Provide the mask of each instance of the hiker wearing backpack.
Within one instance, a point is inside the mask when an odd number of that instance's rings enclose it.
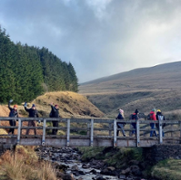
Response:
[[[59,118],[60,117],[59,114],[59,109],[57,103],[54,107],[53,103],[50,104],[51,108],[51,111],[49,117],[54,118]],[[53,127],[58,127],[58,121],[52,121],[53,125]],[[59,129],[53,129],[52,132],[53,135],[56,135],[58,130]]]
[[[139,118],[138,113],[139,115],[139,111],[136,109],[134,113],[130,116],[130,119],[133,120],[137,121]],[[134,130],[133,129],[130,135],[131,137],[134,133],[136,136],[136,123],[131,123],[132,127]]]
[[[16,105],[15,104],[13,108],[10,107],[10,105],[13,101],[14,100],[10,100],[8,104],[8,107],[10,111],[9,116],[10,117],[18,117],[18,113],[17,110],[18,106]],[[16,126],[16,120],[12,119],[13,120],[9,120],[10,126]],[[14,134],[14,128],[11,128],[8,133],[9,135],[10,133]]]
[[[156,109],[153,109],[149,114],[150,120],[157,121],[156,116]],[[154,133],[157,138],[157,136],[155,127],[155,123],[150,123],[151,129],[152,129],[150,133],[150,137],[154,137],[153,136]]]
[[[126,123],[122,122],[117,122],[117,128],[121,128],[121,129],[123,136],[127,136],[125,134],[124,127]],[[121,109],[119,109],[119,113],[116,119],[120,120],[124,120],[124,111]],[[117,137],[119,134],[119,130],[117,130]]]
[[[165,115],[164,117],[160,109],[157,110],[156,118],[159,122],[159,119],[161,121],[165,120]],[[163,128],[165,127],[165,123],[162,122],[162,134],[163,138],[164,136]],[[159,124],[160,123],[156,124],[156,126],[159,132]]]

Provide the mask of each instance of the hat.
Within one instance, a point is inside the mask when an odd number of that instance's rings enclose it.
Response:
[[[36,107],[34,103],[32,106],[32,107]]]
[[[58,107],[57,103],[56,105],[55,103],[55,107]]]
[[[135,112],[136,114],[140,112],[136,109]]]
[[[124,110],[120,109],[119,110],[119,111],[121,114],[124,113]]]
[[[154,112],[156,112],[156,109],[154,108],[151,110]]]
[[[18,108],[18,105],[16,104],[15,103],[14,108]]]
[[[161,112],[160,108],[159,110],[158,108],[157,112]]]

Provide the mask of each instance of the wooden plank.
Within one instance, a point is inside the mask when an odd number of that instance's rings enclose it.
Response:
[[[137,143],[137,147],[139,147],[140,139],[140,129],[139,118],[136,122],[136,137]]]
[[[42,142],[42,146],[46,145],[45,144],[46,132],[46,119],[44,119],[43,122],[43,131]]]
[[[21,128],[22,122],[21,124],[21,119],[17,120],[19,121],[18,128],[17,142],[17,144],[19,144],[21,135]]]
[[[117,147],[117,120],[115,118],[114,123],[114,147]]]
[[[68,119],[67,122],[67,146],[69,146],[70,142],[70,119]]]
[[[94,119],[91,119],[91,130],[90,143],[91,148],[92,147],[94,142],[93,143],[94,139]]]

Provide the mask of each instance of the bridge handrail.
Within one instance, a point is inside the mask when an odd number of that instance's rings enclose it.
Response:
[[[104,119],[96,118],[98,119],[90,118],[85,119],[81,118],[55,118],[43,117],[39,118],[19,117],[0,117],[0,121],[3,121],[16,120],[19,122],[18,126],[0,126],[1,129],[18,129],[17,139],[17,143],[19,143],[21,139],[21,130],[24,129],[38,129],[43,130],[42,140],[42,144],[44,144],[46,139],[46,130],[50,130],[54,129],[61,130],[66,130],[67,144],[68,145],[69,145],[70,137],[70,131],[72,130],[81,131],[85,130],[90,137],[90,143],[91,147],[93,145],[94,137],[94,131],[109,131],[109,137],[112,136],[114,140],[114,146],[116,146],[117,142],[117,130],[121,130],[121,128],[117,128],[117,123],[122,123],[131,124],[136,123],[136,141],[138,146],[139,146],[140,140],[140,136],[143,135],[147,134],[151,131],[153,130],[149,129],[145,129],[150,126],[149,125],[150,123],[159,124],[159,141],[161,144],[163,140],[162,133],[162,125],[163,123],[167,125],[168,126],[172,126],[170,129],[165,128],[164,132],[167,133],[180,131],[180,138],[181,136],[181,120],[166,120],[162,121],[144,120],[124,120],[108,119]],[[27,121],[33,121],[31,120],[39,121],[39,120],[43,122],[43,126],[31,127],[27,126],[23,126],[22,122]],[[52,121],[60,121],[58,122],[66,123],[66,127],[46,127],[46,122],[50,122]],[[83,123],[87,124],[87,128],[77,127],[70,127],[70,123]],[[96,123],[100,124],[101,123],[105,124],[106,123],[110,125],[107,127],[102,128],[94,127]],[[124,131],[132,131],[134,130],[130,125],[130,129],[125,127]],[[173,129],[173,124],[174,125],[179,125],[179,128],[175,129]],[[143,130],[144,134],[140,134]],[[113,137],[112,134],[112,130],[113,132]]]

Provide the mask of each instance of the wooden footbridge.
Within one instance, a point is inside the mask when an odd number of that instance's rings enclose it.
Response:
[[[18,126],[4,126],[0,125],[0,129],[8,129],[12,128],[17,129],[17,133],[14,135],[0,134],[0,144],[10,144],[17,145],[15,144],[25,145],[42,146],[40,145],[47,146],[59,147],[66,146],[97,146],[132,147],[150,147],[157,144],[169,144],[167,143],[176,144],[180,144],[181,136],[181,121],[173,120],[163,122],[167,125],[164,129],[165,137],[162,137],[162,121],[139,120],[138,121],[132,120],[126,120],[102,119],[64,119],[42,118],[35,119],[29,118],[15,118]],[[159,124],[159,130],[156,131],[161,133],[156,137],[150,137],[150,133],[151,129],[150,126],[150,122],[152,123]],[[21,133],[23,129],[35,129],[35,128],[39,131],[38,135],[25,135]],[[24,125],[31,120],[40,120],[41,124],[36,127],[29,127]],[[126,122],[124,129],[126,133],[126,137],[122,136],[121,129],[117,129],[117,122]],[[64,135],[51,135],[50,131],[54,130],[52,129],[57,129],[64,133]],[[131,128],[131,123],[136,123],[136,132],[134,136],[129,136],[134,129]],[[49,126],[52,121],[59,121],[59,127],[51,127]],[[0,121],[8,121],[14,118],[0,117]],[[120,130],[120,136],[117,136],[117,130]]]

